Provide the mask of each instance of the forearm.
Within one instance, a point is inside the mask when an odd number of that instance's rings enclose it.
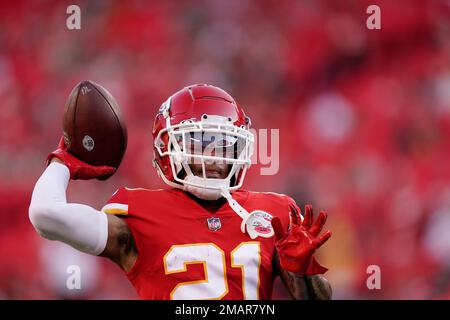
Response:
[[[274,264],[277,271],[286,289],[290,295],[292,299],[299,300],[328,300],[332,298],[332,290],[331,286],[326,278],[321,275],[301,276],[283,269],[280,264],[278,255],[276,254]]]
[[[328,300],[332,298],[332,291],[331,287],[329,283],[324,277],[320,275],[304,276],[300,276],[285,270],[280,270],[280,277],[290,295],[291,295],[292,299],[301,300]]]
[[[108,222],[105,214],[90,207],[85,205],[73,203],[67,203],[66,198],[66,190],[69,180],[69,171],[64,165],[56,163],[52,163],[46,169],[36,184],[33,193],[29,209],[29,217],[31,222],[39,234],[44,237],[51,240],[59,240],[83,252],[95,255],[100,254],[104,249],[106,245],[108,233]]]

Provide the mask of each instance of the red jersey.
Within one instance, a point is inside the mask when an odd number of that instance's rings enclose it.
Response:
[[[186,192],[177,189],[157,190],[119,188],[102,210],[107,213],[121,215],[126,220],[134,238],[138,253],[138,257],[132,269],[126,274],[142,299],[271,299],[272,287],[276,275],[273,269],[273,261],[275,246],[275,237],[267,238],[258,237],[253,240],[246,234],[242,233],[240,227],[242,220],[226,202],[215,212],[210,211],[191,198]],[[249,212],[260,210],[279,217],[284,227],[288,228],[290,217],[289,205],[295,204],[293,200],[285,195],[270,193],[261,193],[238,190],[233,193],[233,198]]]

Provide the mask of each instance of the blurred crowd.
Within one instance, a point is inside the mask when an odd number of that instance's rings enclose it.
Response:
[[[337,299],[450,299],[450,163],[450,55],[450,2],[446,0],[374,1],[277,0],[127,1],[76,1],[81,10],[81,30],[68,30],[66,8],[75,1],[16,1],[0,4],[0,200],[3,206],[0,212],[0,299],[125,299],[138,297],[120,269],[108,261],[79,253],[67,246],[41,239],[28,221],[28,206],[34,184],[42,172],[47,154],[55,148],[60,136],[65,100],[77,82],[88,79],[101,83],[115,96],[122,108],[129,131],[128,149],[124,160],[116,175],[107,181],[74,181],[69,186],[69,201],[88,204],[99,209],[119,186],[155,188],[164,186],[152,168],[152,123],[160,104],[172,93],[189,84],[207,83],[219,86],[231,93],[251,117],[255,129],[280,129],[280,165],[277,175],[261,176],[261,163],[252,167],[246,179],[245,189],[285,193],[293,197],[301,207],[310,202],[316,211],[325,210],[329,213],[328,225],[334,235],[320,250],[318,260],[329,268],[327,274]],[[69,265],[79,265],[82,271],[82,290],[68,290],[65,285]],[[366,7],[375,3],[381,8],[381,30],[368,30]],[[372,265],[380,266],[381,289],[369,290],[367,286],[367,268]],[[273,298],[288,298],[278,281]]]

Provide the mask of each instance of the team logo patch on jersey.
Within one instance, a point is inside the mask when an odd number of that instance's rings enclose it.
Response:
[[[274,233],[271,223],[273,216],[270,214],[261,210],[252,211],[246,223],[250,235],[256,235],[261,237],[268,238],[273,237]]]
[[[207,219],[208,227],[211,231],[216,231],[220,229],[221,227],[221,223],[220,219],[216,217],[212,217]]]

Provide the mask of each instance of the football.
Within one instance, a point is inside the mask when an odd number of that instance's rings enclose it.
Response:
[[[92,81],[83,81],[76,85],[70,94],[66,102],[63,120],[63,135],[68,152],[84,162],[95,166],[106,165],[118,168],[122,160],[126,150],[127,144],[127,129],[121,113],[120,107],[114,97],[102,86]],[[105,180],[112,175],[109,175],[98,179]]]

